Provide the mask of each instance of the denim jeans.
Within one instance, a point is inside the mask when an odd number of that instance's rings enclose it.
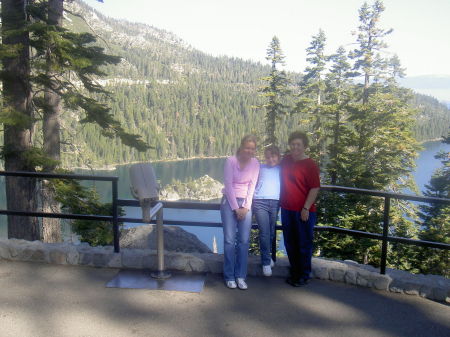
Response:
[[[317,215],[314,211],[309,213],[309,219],[306,221],[302,221],[300,216],[301,212],[288,210],[281,208],[281,216],[284,240],[286,250],[291,267],[291,277],[297,280],[302,279],[306,280],[310,278],[311,268],[311,264],[313,249],[313,231],[317,219]]]
[[[259,229],[259,237],[261,260],[262,265],[265,266],[270,265],[271,261],[272,246],[274,242],[275,238],[275,228],[279,210],[279,200],[269,199],[254,199],[252,205],[255,216]]]
[[[247,265],[252,213],[250,209],[243,220],[238,220],[235,213],[232,210],[225,196],[223,197],[220,208],[221,217],[223,225],[224,241],[224,261],[223,272],[225,281],[235,280],[235,278],[246,278],[247,272]],[[237,198],[238,205],[241,206],[244,201],[244,198]]]

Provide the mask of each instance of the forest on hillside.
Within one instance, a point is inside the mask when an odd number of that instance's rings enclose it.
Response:
[[[171,33],[147,25],[108,18],[81,2],[76,2],[71,9],[81,14],[85,20],[69,15],[64,24],[73,31],[93,31],[100,36],[99,43],[111,53],[123,58],[118,65],[106,65],[106,77],[101,81],[111,93],[110,97],[100,96],[96,97],[110,107],[114,116],[123,123],[126,130],[139,134],[154,148],[144,153],[128,149],[117,140],[111,147],[111,141],[102,137],[99,127],[95,125],[84,125],[80,128],[76,121],[67,118],[64,131],[65,144],[62,159],[66,167],[82,166],[99,167],[106,165],[136,161],[230,155],[236,147],[240,137],[247,133],[254,133],[263,139],[265,119],[261,89],[264,85],[264,79],[270,72],[270,66],[228,57],[213,57],[192,48]],[[410,105],[417,108],[416,124],[413,130],[416,139],[420,141],[439,138],[446,134],[446,125],[450,125],[450,110],[431,97],[415,94],[410,97]],[[283,148],[287,132],[294,128],[307,129],[304,114],[287,110],[276,131]],[[300,92],[299,84],[304,73],[288,73],[293,101]]]

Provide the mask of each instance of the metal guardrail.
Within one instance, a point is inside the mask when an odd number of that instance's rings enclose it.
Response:
[[[437,203],[450,204],[450,199],[419,196],[372,190],[326,185],[323,185],[320,190],[334,192],[362,194],[374,196],[383,197],[384,201],[383,229],[382,234],[378,233],[373,233],[331,226],[316,226],[315,231],[326,231],[359,237],[365,237],[382,241],[382,248],[380,268],[380,273],[384,275],[386,270],[387,250],[387,242],[393,242],[426,247],[450,250],[449,244],[398,237],[388,235],[389,223],[390,200],[394,199],[409,200],[430,203]],[[88,180],[111,181],[112,185],[112,215],[108,216],[90,215],[16,211],[0,210],[0,214],[13,215],[87,220],[108,221],[112,222],[114,238],[114,252],[120,252],[118,222],[143,223],[142,219],[123,217],[118,217],[118,206],[140,207],[139,202],[135,200],[118,199],[118,177],[111,176],[78,175],[64,174],[21,172],[12,172],[0,171],[0,176],[17,176],[41,178],[50,178]],[[220,203],[182,202],[161,201],[163,208],[192,209],[203,210],[220,210]],[[205,227],[222,227],[222,222],[201,222],[165,220],[163,224],[172,225],[198,226]],[[276,226],[276,230],[281,230],[283,226]],[[258,228],[254,224],[252,228]]]
[[[431,203],[439,203],[450,204],[450,199],[430,197],[425,197],[381,191],[345,187],[328,185],[323,185],[320,190],[333,192],[337,192],[361,194],[382,197],[384,198],[383,225],[383,229],[381,237],[376,233],[361,232],[337,227],[324,226],[323,230],[333,231],[355,236],[362,236],[367,233],[375,239],[382,241],[382,246],[380,266],[380,273],[384,275],[386,271],[387,251],[387,242],[396,242],[413,245],[450,250],[450,245],[443,243],[425,241],[394,237],[388,235],[389,225],[390,201],[392,199],[410,200]],[[318,229],[322,226],[317,226],[316,229]]]
[[[382,241],[382,248],[380,266],[380,273],[384,275],[386,271],[387,251],[387,246],[388,242],[393,242],[432,248],[450,250],[450,245],[444,243],[413,239],[388,235],[389,223],[390,201],[392,199],[408,200],[432,203],[450,204],[450,199],[430,197],[426,197],[388,192],[363,189],[345,187],[328,185],[323,185],[320,190],[324,191],[361,194],[385,198],[384,199],[383,230],[381,234],[330,226],[316,226],[315,231],[324,231],[337,233],[359,237],[364,237]],[[178,202],[163,201],[164,208],[190,209],[211,210],[220,210],[220,204],[216,203]],[[223,227],[221,222],[199,222],[164,220],[165,224],[192,226]],[[139,206],[138,202],[134,200],[119,200],[119,206]],[[128,222],[143,222],[139,219],[129,218],[121,218],[121,221]],[[276,230],[281,230],[283,226],[276,226]],[[252,228],[256,229],[257,225],[253,224]]]
[[[120,252],[119,241],[119,228],[118,205],[118,177],[114,176],[77,175],[75,174],[58,174],[52,173],[9,171],[0,171],[0,176],[29,177],[44,179],[68,179],[83,180],[106,181],[111,181],[112,185],[112,216],[94,215],[88,215],[64,213],[31,212],[18,211],[14,210],[0,210],[0,214],[22,216],[58,218],[69,219],[105,221],[109,221],[113,224],[114,244],[114,252]]]

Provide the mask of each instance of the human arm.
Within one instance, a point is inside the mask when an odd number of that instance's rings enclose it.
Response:
[[[246,174],[248,178],[247,191],[246,197],[243,202],[241,207],[235,210],[236,215],[239,220],[243,220],[251,208],[253,198],[255,189],[260,171],[259,172],[260,167],[259,163],[256,159],[252,159],[252,161],[249,165],[248,170]]]
[[[309,210],[316,200],[320,189],[318,186],[317,188],[313,188],[309,191],[303,207],[301,211],[301,217],[302,221],[307,221],[309,218]]]
[[[317,198],[320,188],[320,173],[318,165],[312,160],[309,162],[310,166],[306,178],[307,178],[306,183],[309,188],[309,190],[304,203],[303,207],[301,211],[301,218],[303,221],[307,221],[309,217],[309,211],[313,205]]]
[[[248,211],[251,207],[253,198],[260,171],[260,165],[257,159],[253,158],[252,160],[249,175],[250,173],[250,178],[248,184],[247,194],[245,199],[242,205],[242,207],[247,209]]]
[[[239,208],[236,198],[235,192],[233,186],[233,166],[234,166],[232,157],[228,157],[225,163],[224,170],[224,193],[231,208],[234,211]]]

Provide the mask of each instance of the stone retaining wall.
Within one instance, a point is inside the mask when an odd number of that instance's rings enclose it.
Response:
[[[157,269],[157,255],[155,250],[123,248],[120,253],[114,253],[112,247],[91,247],[86,244],[74,245],[66,243],[46,244],[39,241],[30,241],[11,239],[0,239],[0,259],[16,261],[33,261],[37,262],[67,265],[84,265],[96,267],[116,268]],[[382,275],[373,267],[356,263],[352,261],[339,261],[320,258],[313,258],[313,273],[312,277],[324,280],[330,280],[365,287],[370,287],[375,289],[421,296],[433,300],[450,303],[450,280],[441,276],[429,275],[415,275],[403,271],[387,269],[387,275]],[[223,256],[218,254],[212,254],[165,252],[165,265],[167,269],[190,272],[201,272],[222,273]],[[254,276],[262,276],[259,256],[249,256],[248,274]],[[279,258],[273,272],[274,276],[287,277],[289,264],[286,258]]]

